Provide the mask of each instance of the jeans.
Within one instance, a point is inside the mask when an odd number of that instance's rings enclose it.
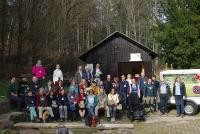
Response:
[[[17,105],[17,109],[20,110],[21,106],[22,100],[20,97],[11,95],[10,98],[9,98],[12,104],[16,104]]]
[[[115,118],[116,116],[116,106],[109,106],[110,116],[111,118]]]
[[[175,95],[176,108],[177,114],[184,114],[184,103],[183,96],[181,95]]]
[[[163,113],[163,114],[169,112],[167,110],[168,96],[167,94],[160,94],[160,112]]]
[[[60,118],[63,119],[63,118],[67,119],[68,117],[68,111],[67,106],[59,106],[59,110]]]
[[[88,104],[87,109],[88,107],[89,113],[89,114],[94,115],[94,105],[92,104]]]
[[[31,107],[27,110],[29,110],[30,114],[31,121],[35,119],[34,118],[38,117],[37,116],[36,112],[35,107]]]

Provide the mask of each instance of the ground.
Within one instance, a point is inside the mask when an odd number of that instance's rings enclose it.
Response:
[[[169,114],[169,116],[159,116],[159,113],[156,113],[148,116],[146,121],[144,122],[136,122],[138,121],[130,122],[128,119],[124,118],[124,119],[120,121],[116,121],[117,124],[124,123],[130,123],[134,124],[134,128],[133,131],[125,130],[121,129],[116,131],[116,130],[107,131],[101,132],[94,132],[94,134],[98,134],[102,133],[107,134],[117,134],[115,133],[124,134],[170,134],[199,134],[200,130],[200,114],[198,114],[194,116],[185,116],[184,118],[176,117],[175,116],[175,110],[172,110]],[[90,131],[91,134],[94,131],[87,129],[89,130],[84,129],[86,130],[78,129],[80,130],[71,130],[76,134],[86,134]],[[34,133],[32,134],[37,134],[42,133],[37,130],[24,130],[20,132],[22,133],[26,133],[29,132],[29,134]],[[7,120],[10,114],[5,114],[0,116],[0,121],[3,120]],[[45,133],[51,133],[53,134],[55,132],[52,130],[48,130],[50,131],[42,131]],[[15,132],[11,131],[9,132],[13,133]]]

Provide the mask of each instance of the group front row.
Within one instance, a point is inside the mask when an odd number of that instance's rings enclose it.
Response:
[[[37,121],[39,117],[40,122],[41,121],[46,122],[49,115],[49,120],[53,121],[53,120],[57,121],[58,120],[62,121],[67,120],[74,120],[76,117],[76,112],[79,113],[81,120],[83,121],[85,117],[86,112],[88,113],[86,114],[94,115],[98,116],[98,113],[99,109],[103,109],[106,111],[106,115],[107,119],[111,120],[112,122],[115,121],[116,111],[116,109],[121,107],[119,103],[119,96],[114,88],[113,87],[111,91],[107,96],[104,92],[104,88],[100,88],[100,92],[98,96],[94,95],[92,90],[90,90],[86,93],[85,94],[83,89],[80,89],[78,94],[77,94],[73,91],[67,92],[66,94],[64,89],[61,89],[57,95],[55,93],[53,90],[46,96],[43,88],[40,88],[38,93],[35,97],[30,89],[27,91],[27,95],[25,97],[25,105],[27,110],[30,114],[31,121]],[[40,116],[37,116],[37,112],[38,114]]]

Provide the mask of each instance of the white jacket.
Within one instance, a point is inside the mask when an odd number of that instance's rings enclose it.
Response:
[[[56,69],[55,71],[54,69],[53,76],[53,82],[55,85],[55,82],[59,80],[60,77],[60,80],[64,81],[63,80],[63,74],[61,70],[60,69]]]

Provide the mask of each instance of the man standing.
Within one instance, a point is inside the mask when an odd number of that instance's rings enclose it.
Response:
[[[88,66],[85,66],[85,69],[82,74],[82,79],[84,79],[88,82],[90,83],[92,80],[92,75]]]
[[[75,83],[78,84],[81,82],[82,78],[83,71],[82,70],[82,66],[79,66],[77,71],[75,75]]]
[[[145,92],[147,81],[147,77],[145,77],[145,75],[142,71],[141,76],[138,81],[138,88],[140,92],[140,99],[142,103],[143,101],[143,99]]]
[[[100,86],[101,76],[103,74],[101,68],[100,69],[100,64],[96,64],[96,68],[94,69],[92,74],[94,79],[95,82],[96,80],[98,86],[99,84]]]
[[[129,89],[129,84],[126,80],[125,75],[122,75],[121,77],[121,81],[119,83],[119,94],[121,98],[122,102],[122,109],[124,113],[127,107],[127,99],[129,91],[130,87]]]
[[[159,104],[158,101],[159,100],[158,96],[159,98],[158,94],[160,83],[158,80],[157,82],[156,75],[152,75],[152,83],[154,87],[155,91],[155,98],[156,96],[154,103],[154,112],[156,112],[159,108]]]
[[[107,75],[107,79],[108,80],[104,81],[103,87],[104,85],[105,93],[108,95],[110,93],[112,88],[111,75]]]

